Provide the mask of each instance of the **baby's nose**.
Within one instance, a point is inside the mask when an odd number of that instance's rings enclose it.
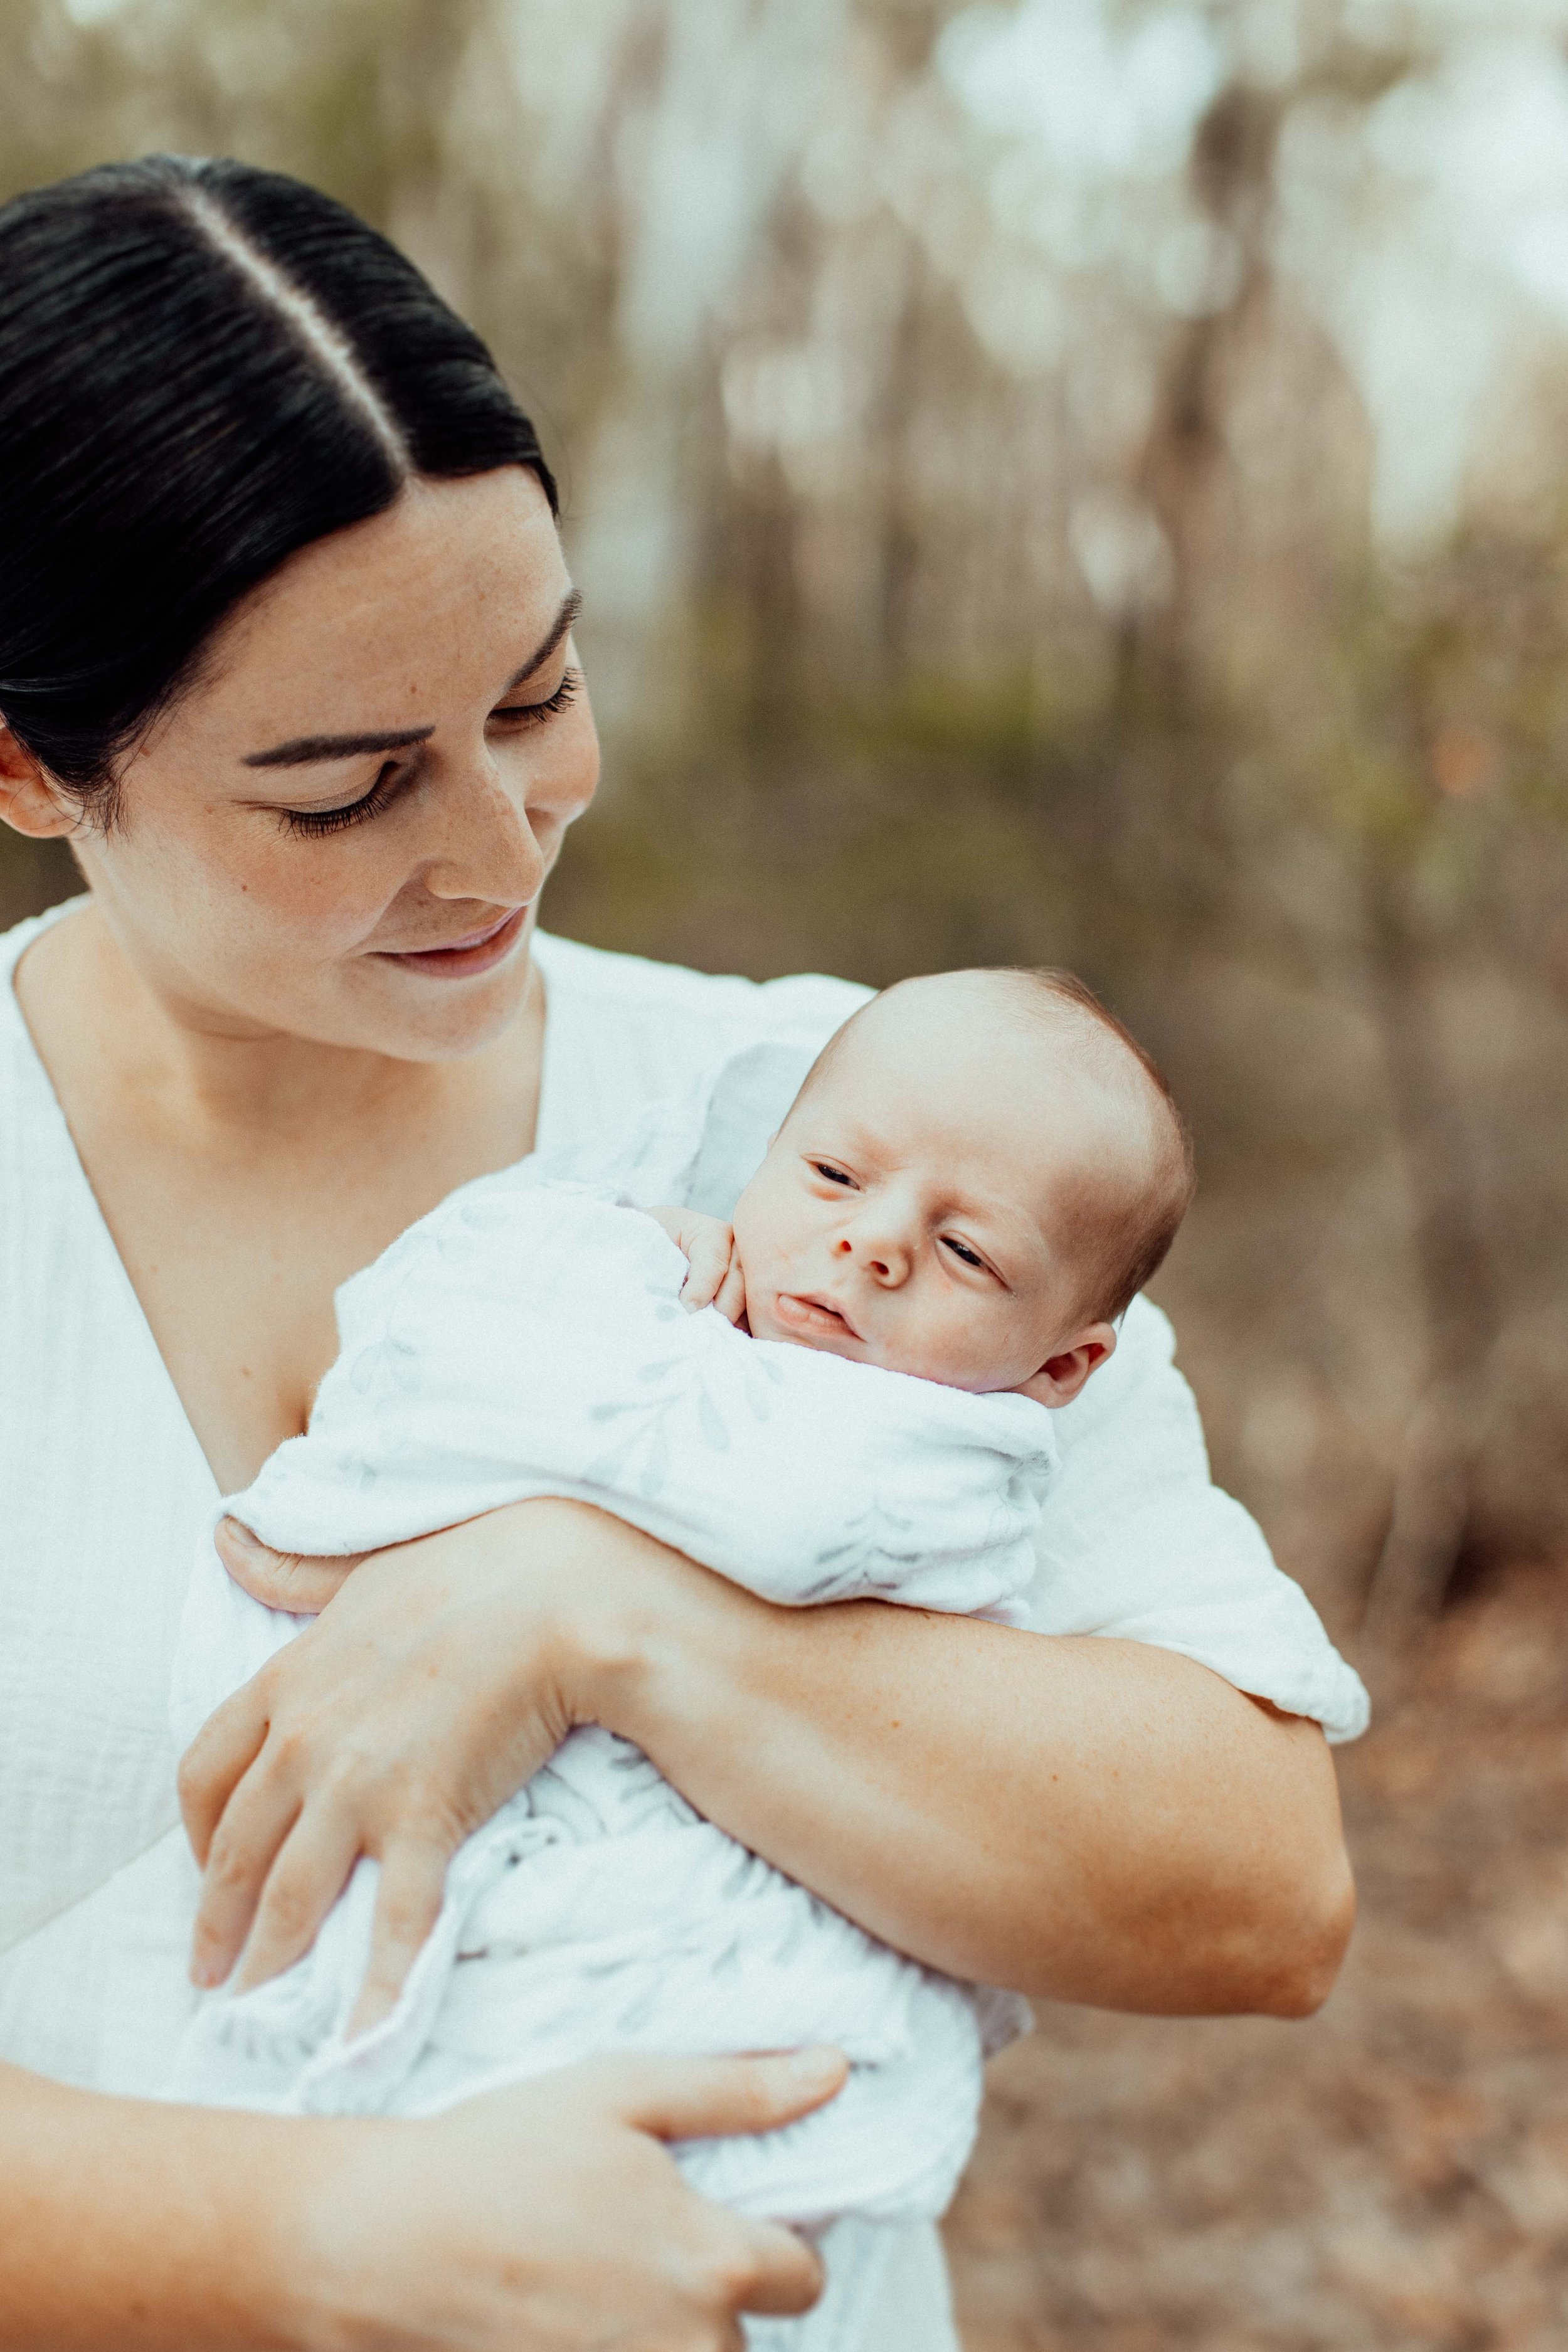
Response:
[[[867,1246],[860,1252],[860,1261],[866,1269],[879,1279],[890,1279],[893,1272],[890,1255]],[[841,1236],[835,1247],[835,1255],[850,1257],[854,1255],[853,1244],[847,1236]]]

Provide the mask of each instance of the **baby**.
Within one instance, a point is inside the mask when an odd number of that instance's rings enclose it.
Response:
[[[887,991],[846,1024],[817,1059],[729,1225],[678,1209],[652,1212],[693,1264],[683,1297],[694,1308],[712,1301],[757,1338],[807,1347],[966,1391],[1021,1393],[1049,1408],[1068,1403],[1116,1347],[1116,1320],[1162,1263],[1191,1201],[1194,1171],[1188,1138],[1163,1076],[1142,1049],[1076,979],[1053,971],[976,971],[909,981]]]
[[[566,1180],[538,1160],[465,1187],[339,1292],[340,1349],[310,1423],[226,1508],[279,1549],[340,1556],[401,1540],[533,1495],[595,1502],[771,1601],[794,1605],[866,1599],[1171,1643],[1287,1706],[1309,1684],[1342,1732],[1358,1728],[1359,1689],[1294,1585],[1266,1575],[1189,1637],[1175,1592],[1162,1621],[1139,1565],[1055,1600],[1035,1549],[1056,1472],[1058,1413],[1112,1356],[1120,1315],[1164,1255],[1191,1197],[1191,1152],[1167,1089],[1145,1055],[1077,982],[1056,974],[970,971],[901,983],[858,1012],[813,1065],[729,1223],[653,1204],[689,1193],[717,1113],[699,1111],[641,1140],[615,1187]],[[392,2016],[357,2038],[347,2030],[367,1956],[376,1865],[363,1860],[309,1956],[271,1984],[212,1997],[190,2030],[171,2095],[288,2111],[428,2113],[484,2088],[613,2048],[712,2052],[834,2042],[852,2061],[850,2081],[829,2106],[775,2135],[689,2145],[679,2157],[697,2187],[749,2211],[795,2221],[931,2216],[951,2196],[976,2126],[983,2045],[979,1996],[885,1948],[695,1813],[638,1749],[588,1726],[454,1858],[441,1916]],[[193,1576],[176,1669],[175,1730],[184,1738],[299,1627],[246,1598],[225,1576],[207,1537]]]

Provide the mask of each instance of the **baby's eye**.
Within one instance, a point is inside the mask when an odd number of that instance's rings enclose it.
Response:
[[[984,1262],[974,1251],[956,1237],[943,1235],[942,1244],[964,1264],[979,1270],[984,1270]]]
[[[829,1182],[847,1187],[853,1181],[847,1172],[829,1163],[813,1162],[812,1166],[815,1172]]]

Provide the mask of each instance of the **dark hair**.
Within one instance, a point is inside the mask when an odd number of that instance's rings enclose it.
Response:
[[[88,171],[0,207],[0,715],[55,779],[108,821],[113,814],[116,763],[195,677],[212,634],[240,600],[300,548],[388,509],[410,478],[456,478],[516,464],[533,470],[555,511],[557,493],[532,426],[511,398],[486,346],[392,245],[334,200],[291,178],[230,161],[158,156]]]

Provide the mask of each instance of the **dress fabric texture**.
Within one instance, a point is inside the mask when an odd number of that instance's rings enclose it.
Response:
[[[559,1157],[541,1155],[459,1189],[337,1292],[340,1355],[315,1396],[308,1432],[281,1444],[229,1508],[269,1545],[301,1554],[375,1550],[534,1496],[568,1496],[606,1510],[782,1607],[862,1600],[1016,1620],[1056,1458],[1051,1414],[1020,1395],[979,1395],[737,1331],[714,1307],[691,1316],[679,1303],[687,1261],[656,1223],[606,1187],[563,1179]],[[973,2143],[982,2094],[981,2026],[968,1989],[891,1949],[699,1815],[634,1745],[596,1726],[581,1727],[452,1859],[441,1915],[394,2011],[368,2034],[346,2032],[365,1972],[380,1871],[366,1856],[308,1956],[269,1983],[205,2002],[168,2086],[173,2098],[286,2113],[429,2115],[481,2092],[613,2051],[705,2053],[834,2043],[855,2067],[840,2095],[778,2133],[690,2141],[677,2159],[700,2193],[757,2217],[816,2230],[848,2215],[888,2222],[933,2221],[946,2210]],[[300,1626],[237,1589],[203,1531],[174,1669],[174,1724],[185,1739]],[[706,1128],[694,1119],[680,1149],[637,1172],[643,1205],[681,1200]]]
[[[38,922],[0,939],[0,2058],[89,2088],[152,2095],[165,2080],[195,2003],[184,1971],[197,1883],[178,1825],[169,1706],[171,1672],[193,1549],[218,1495],[78,1160],[64,1118],[21,1018],[11,979]],[[1130,1314],[1119,1356],[1056,1421],[1061,1464],[1040,1552],[1052,1631],[1095,1630],[1097,1592],[1113,1562],[1123,1595],[1147,1585],[1149,1637],[1211,1664],[1234,1602],[1294,1615],[1300,1603],[1246,1512],[1210,1486],[1200,1428],[1163,1318],[1141,1301]],[[536,949],[548,1003],[540,1149],[613,1155],[616,1139],[728,1057],[753,1058],[756,1100],[737,1118],[742,1138],[770,1097],[776,1118],[809,1055],[865,995],[846,983],[809,977],[765,984],[714,979],[542,937]],[[828,2241],[834,2339],[855,2352],[950,2352],[954,2342],[934,2231],[844,2224]],[[1264,1694],[1351,1736],[1365,1717],[1359,1685],[1326,1644],[1304,1657],[1291,1688]],[[1195,1602],[1177,1634],[1159,1621],[1185,1577]],[[809,2325],[765,2328],[766,2341],[806,2345]],[[710,1202],[694,1183],[697,1205],[723,1207],[721,1167]],[[1137,1636],[1137,1606],[1117,1630]]]

